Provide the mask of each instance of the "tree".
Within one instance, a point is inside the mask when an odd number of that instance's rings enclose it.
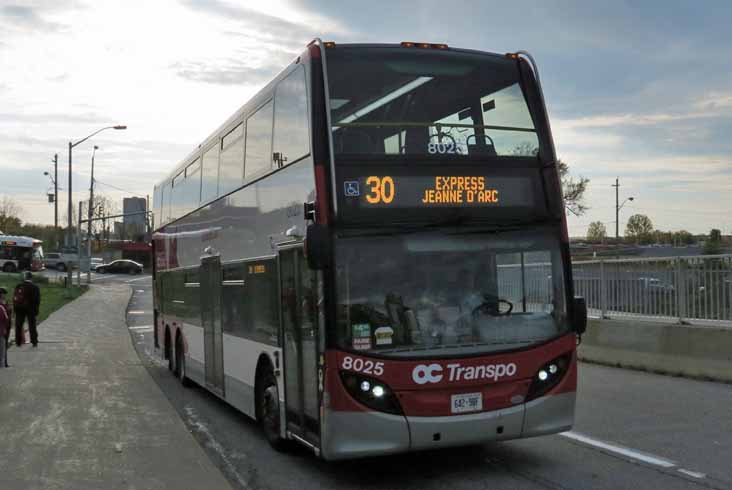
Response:
[[[685,230],[681,230],[673,233],[673,241],[674,245],[678,246],[682,245],[690,245],[694,243],[694,236],[689,232]]]
[[[564,204],[566,209],[575,215],[580,216],[586,212],[590,208],[584,204],[584,195],[590,180],[580,175],[576,181],[571,175],[570,177],[568,164],[559,159],[556,162],[562,186]],[[540,150],[531,143],[526,142],[516,146],[511,154],[518,156],[537,156]]]
[[[637,243],[645,243],[649,241],[653,238],[653,233],[654,229],[651,220],[646,215],[636,214],[629,218],[626,226],[625,237]]]
[[[22,211],[22,209],[12,197],[8,196],[3,196],[0,200],[0,231],[7,234],[19,233],[20,227],[22,226],[22,222],[19,217]]]
[[[589,183],[589,179],[580,175],[577,180],[569,175],[569,165],[558,158],[557,165],[562,185],[564,203],[567,210],[579,217],[589,209],[584,203],[584,195]]]
[[[710,255],[719,254],[721,250],[721,239],[722,241],[721,232],[719,229],[712,229],[709,235],[709,239],[705,242],[704,247],[704,254]]]
[[[604,242],[605,238],[607,237],[607,233],[605,225],[601,221],[597,221],[590,223],[587,233],[587,240],[591,242]]]

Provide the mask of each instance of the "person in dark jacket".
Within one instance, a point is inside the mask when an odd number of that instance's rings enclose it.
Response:
[[[11,328],[11,317],[10,310],[6,302],[7,289],[0,287],[0,368],[4,367],[8,367],[7,354],[8,341]]]
[[[23,281],[15,287],[13,301],[13,307],[15,314],[15,339],[17,347],[24,343],[23,327],[26,317],[28,320],[31,342],[35,348],[38,344],[37,321],[41,299],[40,289],[32,281],[32,274],[29,272],[23,272]]]

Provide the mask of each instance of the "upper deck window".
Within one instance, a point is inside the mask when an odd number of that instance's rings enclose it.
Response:
[[[275,98],[275,121],[273,156],[274,166],[278,168],[298,160],[310,152],[307,96],[304,68],[300,65],[278,85]]]
[[[416,155],[435,154],[449,156],[531,156],[538,150],[538,137],[521,87],[516,62],[496,56],[461,52],[382,47],[341,47],[328,50],[328,70],[334,150],[336,154],[403,154]]]

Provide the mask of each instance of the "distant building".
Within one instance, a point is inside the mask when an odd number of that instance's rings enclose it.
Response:
[[[125,215],[123,218],[122,236],[119,238],[138,241],[147,231],[147,219],[145,213],[147,210],[147,201],[145,198],[133,197],[123,199],[123,212]],[[140,213],[138,214],[128,215],[133,213]]]

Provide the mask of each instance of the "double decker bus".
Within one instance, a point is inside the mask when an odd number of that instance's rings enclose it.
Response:
[[[7,273],[25,270],[36,271],[41,271],[43,268],[43,254],[42,241],[34,238],[24,236],[0,235],[0,270]]]
[[[436,44],[344,45],[314,41],[281,73],[215,131],[154,188],[154,283],[155,347],[181,382],[194,381],[258,421],[275,449],[295,439],[328,461],[535,436],[568,430],[573,425],[577,378],[576,342],[587,322],[584,299],[574,298],[565,215],[550,128],[535,65],[527,54],[493,54]]]

